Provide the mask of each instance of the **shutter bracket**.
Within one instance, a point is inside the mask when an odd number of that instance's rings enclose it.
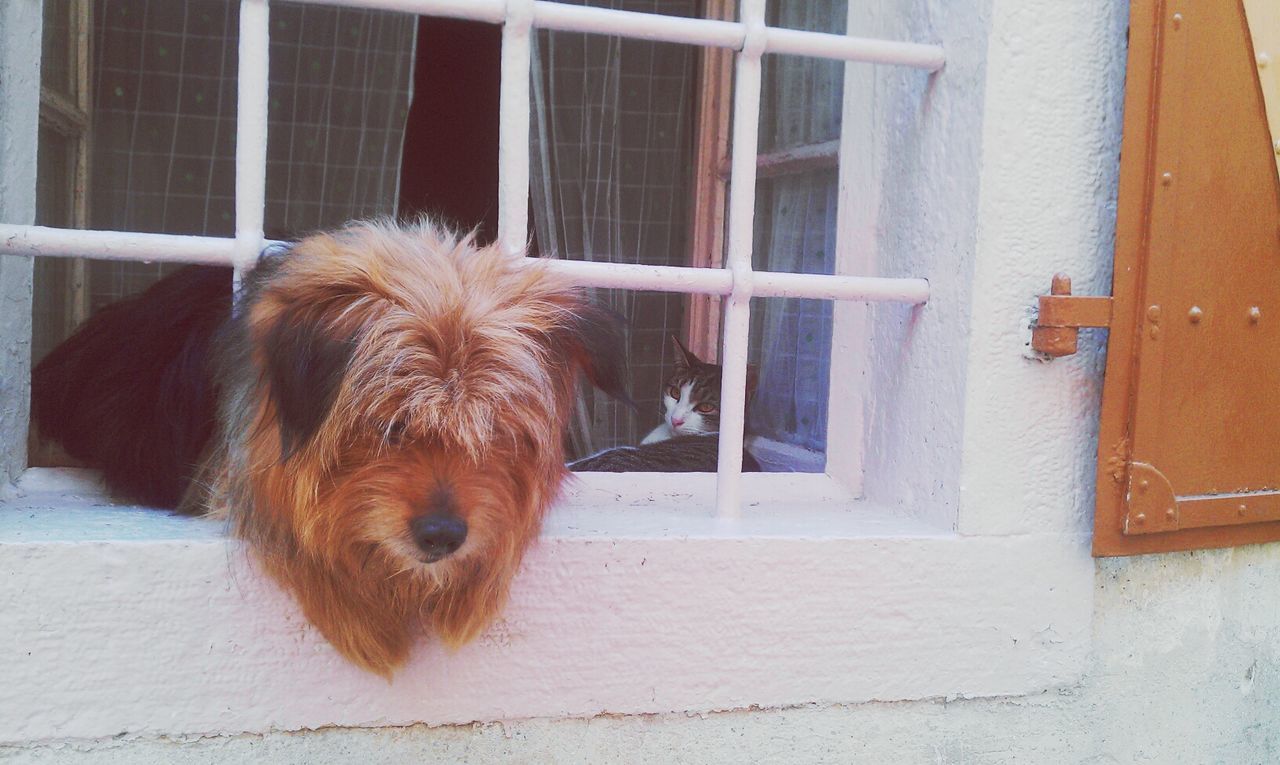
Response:
[[[1132,461],[1129,465],[1129,480],[1127,488],[1127,512],[1124,520],[1123,533],[1127,535],[1174,531],[1180,528],[1179,503],[1167,478],[1151,464]]]
[[[1077,352],[1079,328],[1105,328],[1110,326],[1112,313],[1112,298],[1108,296],[1077,296],[1071,294],[1071,281],[1068,275],[1060,273],[1053,277],[1050,295],[1039,295],[1039,311],[1032,332],[1031,346],[1034,350],[1054,358],[1071,355]]]

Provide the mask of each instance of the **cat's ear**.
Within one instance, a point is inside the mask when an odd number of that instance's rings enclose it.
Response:
[[[677,335],[673,333],[670,336],[678,351],[676,362],[677,367],[681,369],[687,369],[702,365],[702,361],[684,345]]]

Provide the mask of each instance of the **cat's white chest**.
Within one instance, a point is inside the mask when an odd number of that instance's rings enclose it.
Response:
[[[667,423],[663,422],[653,429],[641,442],[642,445],[663,441],[672,438],[674,434],[671,431]]]

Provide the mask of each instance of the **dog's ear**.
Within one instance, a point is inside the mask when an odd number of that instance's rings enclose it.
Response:
[[[283,312],[266,333],[262,343],[271,398],[276,410],[281,441],[281,462],[286,461],[300,448],[313,438],[327,417],[344,378],[355,348],[354,338],[339,335],[325,320],[326,312],[309,306]]]
[[[581,368],[593,385],[638,412],[638,407],[626,390],[626,342],[623,330],[624,320],[619,314],[592,303],[584,303],[575,312],[567,327],[562,342],[573,363]]]

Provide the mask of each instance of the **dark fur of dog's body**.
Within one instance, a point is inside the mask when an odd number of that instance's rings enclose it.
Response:
[[[102,471],[110,487],[131,499],[229,519],[232,533],[246,541],[266,570],[293,594],[309,618],[348,659],[386,676],[406,659],[413,635],[424,625],[453,646],[474,638],[502,606],[512,577],[565,477],[563,437],[579,368],[606,391],[624,397],[621,348],[616,322],[550,271],[424,223],[406,227],[373,222],[303,239],[286,254],[267,258],[248,276],[231,319],[229,270],[186,268],[136,298],[104,310],[36,367],[32,405],[41,433],[58,441],[73,456]]]
[[[124,497],[151,506],[173,508],[179,503],[215,427],[215,402],[210,361],[214,336],[229,315],[232,277],[229,267],[189,266],[152,286],[142,294],[107,306],[43,359],[33,372],[32,415],[43,436],[57,441],[71,457],[101,470],[107,485]]]

